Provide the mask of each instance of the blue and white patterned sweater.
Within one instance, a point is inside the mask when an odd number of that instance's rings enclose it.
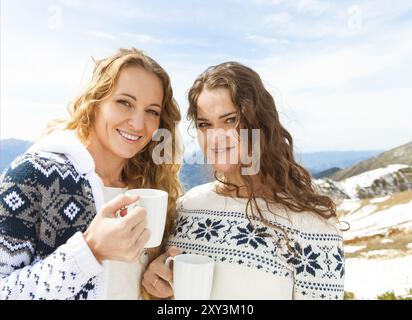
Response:
[[[4,173],[0,182],[0,299],[95,299],[101,297],[103,268],[94,257],[82,235],[103,203],[103,197],[97,176],[94,171],[94,163],[89,153],[75,136],[73,132],[55,132],[36,144],[25,154],[17,158]]]
[[[268,227],[256,219],[250,221],[246,218],[245,211],[246,200],[229,198],[218,195],[215,191],[214,182],[193,188],[179,200],[179,212],[175,231],[168,243],[169,246],[176,246],[185,252],[210,256],[215,260],[214,282],[211,295],[211,299],[342,299],[344,291],[344,261],[342,236],[334,221],[327,221],[311,213],[298,213],[287,211],[279,207],[272,207],[276,217],[266,211],[265,216],[272,225],[280,227],[287,232],[291,244],[298,253],[294,255],[287,249],[285,238],[281,231]],[[258,198],[259,208],[265,208],[263,200]]]

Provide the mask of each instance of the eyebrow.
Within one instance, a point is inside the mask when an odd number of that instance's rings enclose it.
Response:
[[[126,93],[122,93],[119,95],[123,95],[128,97],[134,100],[135,101],[137,101],[137,98],[134,96],[130,94]]]
[[[221,119],[236,113],[237,115],[237,111],[233,111],[235,112],[232,112],[219,116],[219,119]],[[207,119],[203,118],[199,118],[196,120],[201,121],[208,121]]]
[[[137,102],[137,98],[134,96],[130,94],[126,93],[122,93],[118,95],[123,95],[128,97],[132,99]],[[162,106],[156,103],[151,103],[150,106],[155,106],[161,108],[162,108]]]

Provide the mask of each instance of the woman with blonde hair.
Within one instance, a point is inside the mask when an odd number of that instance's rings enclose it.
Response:
[[[343,299],[344,268],[343,243],[337,220],[335,204],[330,198],[318,193],[308,172],[294,160],[293,138],[280,122],[274,100],[255,71],[237,62],[227,62],[209,68],[196,79],[189,92],[188,118],[194,123],[198,133],[200,147],[209,163],[213,163],[216,181],[193,188],[178,200],[179,204],[176,227],[168,242],[168,246],[175,246],[183,253],[207,255],[215,260],[214,280],[211,295],[212,299]],[[151,263],[144,275],[142,285],[153,296],[164,298],[172,296],[173,292],[169,283],[173,273],[164,265],[165,253]]]
[[[168,237],[175,213],[175,205],[181,189],[178,179],[179,164],[154,164],[152,152],[160,142],[152,138],[161,127],[172,132],[172,145],[177,155],[180,143],[175,138],[175,125],[180,119],[180,113],[174,98],[169,76],[159,64],[141,51],[136,49],[120,49],[116,54],[96,62],[92,78],[86,89],[71,104],[71,118],[67,121],[56,121],[50,124],[44,137],[24,154],[15,159],[3,176],[0,185],[0,299],[98,299],[119,297],[119,288],[107,287],[107,274],[103,260],[119,261],[133,265],[135,277],[140,277],[144,263],[159,254],[160,247],[144,251],[144,246],[151,234],[146,228],[146,213],[143,207],[137,207],[118,219],[116,213],[139,198],[123,195],[128,188],[151,188],[165,190],[169,195],[166,229],[164,240]],[[136,279],[121,289],[128,293],[121,298],[138,298],[140,281]]]

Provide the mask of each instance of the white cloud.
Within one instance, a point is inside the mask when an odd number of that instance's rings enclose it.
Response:
[[[284,0],[255,0],[255,4],[256,3],[260,5],[273,5],[275,6],[280,4],[286,1]]]
[[[280,39],[272,37],[268,37],[260,35],[254,34],[246,34],[245,36],[245,40],[247,40],[258,45],[264,46],[276,44],[284,45],[292,43],[288,40],[286,39]]]
[[[154,37],[154,36],[147,34],[145,34],[131,33],[126,32],[122,34],[124,36],[130,38],[139,43],[160,43],[161,41],[161,40]]]
[[[61,4],[67,7],[74,8],[78,8],[83,7],[86,3],[86,1],[82,0],[61,0]]]
[[[384,34],[370,34],[365,43],[344,43],[332,46],[314,47],[307,51],[288,52],[284,54],[278,54],[262,60],[253,62],[253,66],[258,70],[266,84],[277,86],[274,91],[269,87],[274,94],[280,110],[284,116],[283,120],[293,133],[299,146],[304,147],[304,151],[346,148],[369,149],[380,149],[407,142],[412,136],[412,128],[408,115],[412,98],[412,80],[408,74],[412,74],[412,43],[406,39],[412,39],[412,27],[409,23],[401,28],[389,30]]]
[[[307,13],[308,13],[315,16],[319,16],[325,13],[331,7],[330,3],[328,3],[324,1],[323,2],[316,0],[299,0],[297,3],[296,7],[298,12]]]
[[[264,25],[275,28],[289,28],[291,23],[292,23],[292,16],[287,12],[281,12],[283,13],[272,14],[265,17],[263,21]]]
[[[290,52],[275,55],[257,62],[257,66],[261,68],[266,77],[272,82],[283,88],[282,90],[291,93],[297,91],[316,88],[323,89],[326,94],[329,90],[334,90],[350,84],[354,81],[362,78],[378,76],[384,81],[382,73],[399,68],[411,68],[412,44],[406,40],[412,38],[412,26],[406,26],[401,30],[389,31],[385,34],[371,35],[368,42],[364,43],[344,44],[333,48],[325,47],[316,48],[303,52]],[[397,80],[408,81],[410,76],[404,72],[396,75]]]
[[[205,41],[189,38],[181,37],[183,38],[173,37],[168,37],[168,38],[156,36],[150,34],[123,32],[122,36],[142,44],[172,45],[189,46],[209,47],[209,43]]]
[[[47,103],[47,99],[42,102],[34,102],[26,100],[16,100],[4,99],[2,96],[1,103],[0,139],[15,138],[24,140],[35,141],[39,139],[48,122],[54,119],[67,117],[68,113],[65,104],[60,105]]]
[[[331,2],[310,0],[254,0],[244,17],[244,6],[231,6],[230,14],[223,10],[215,13],[215,8],[208,10],[206,5],[189,8],[176,4],[167,6],[127,1],[110,1],[58,0],[54,3],[63,8],[64,25],[59,31],[21,28],[10,22],[20,11],[3,12],[1,35],[1,139],[4,135],[28,139],[39,134],[48,120],[65,113],[65,105],[78,91],[93,67],[90,57],[102,58],[114,52],[118,46],[140,46],[160,62],[169,73],[184,117],[187,105],[186,93],[196,76],[208,66],[226,60],[237,60],[245,62],[257,70],[274,96],[283,122],[293,133],[298,145],[306,150],[369,148],[381,149],[412,136],[407,114],[411,99],[412,49],[412,23],[398,17],[412,9],[412,2],[408,0],[389,1],[384,0],[342,1]],[[361,11],[361,28],[349,29],[350,5],[356,5]],[[24,16],[32,26],[43,19],[48,10],[43,10],[43,16]],[[70,17],[75,14],[78,19],[74,25]],[[238,26],[231,26],[239,15]]]
[[[117,38],[116,36],[110,33],[105,32],[101,31],[92,31],[88,34],[104,39],[108,39],[113,40]]]

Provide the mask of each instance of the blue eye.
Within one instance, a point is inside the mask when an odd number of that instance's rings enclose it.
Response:
[[[199,123],[198,122],[197,127],[201,128],[205,128],[205,127],[209,126],[209,124],[205,122],[201,123]]]
[[[236,117],[232,117],[227,119],[226,118],[226,123],[236,123]]]
[[[148,109],[150,110],[147,110],[145,111],[152,115],[157,116],[157,117],[160,116],[160,113],[154,110]]]
[[[131,106],[131,104],[126,100],[117,100],[118,103],[128,108],[132,107]]]

